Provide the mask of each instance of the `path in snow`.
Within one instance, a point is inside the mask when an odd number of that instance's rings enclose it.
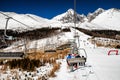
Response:
[[[60,70],[56,73],[57,77],[48,79],[51,80],[119,80],[120,78],[119,73],[120,75],[120,55],[112,55],[108,56],[107,53],[110,50],[106,48],[98,48],[92,49],[94,48],[89,49],[91,48],[86,48],[87,53],[88,55],[88,59],[86,65],[91,65],[91,68],[90,66],[88,67],[83,67],[85,68],[82,67],[73,72],[69,72],[69,68],[68,70],[67,65],[65,59],[62,61],[61,60],[61,64],[62,62]]]

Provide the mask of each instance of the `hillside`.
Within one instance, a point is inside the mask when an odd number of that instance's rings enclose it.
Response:
[[[107,10],[99,15],[93,20],[90,22],[93,24],[103,27],[103,29],[116,30],[118,30],[119,32],[120,28],[120,10],[118,9],[113,8],[108,10]],[[97,26],[96,25],[96,27],[97,27]]]
[[[0,12],[1,13],[0,16],[1,21],[0,22],[0,42],[3,46],[5,43],[3,39],[4,33],[4,29],[6,24],[7,16],[12,17],[9,21],[8,23],[7,30],[6,34],[15,38],[15,39],[11,41],[7,40],[6,41],[8,45],[8,42],[10,47],[14,41],[15,43],[18,39],[19,40],[26,38],[30,40],[37,40],[51,37],[57,35],[58,35],[65,32],[65,33],[68,32],[71,34],[70,28],[72,27],[76,27],[74,26],[74,11],[73,9],[69,9],[64,13],[56,16],[51,19],[52,20],[47,19],[31,14],[19,14],[12,12]],[[90,13],[87,16],[83,15],[78,14],[80,13],[75,12],[77,14],[76,17],[76,26],[79,31],[83,32],[88,35],[94,37],[99,37],[115,39],[119,39],[119,37],[115,37],[120,35],[119,31],[120,29],[119,25],[120,23],[119,21],[120,17],[120,10],[118,9],[112,8],[108,10],[105,10],[100,8],[95,11],[96,12]],[[66,37],[65,41],[67,39]]]
[[[19,32],[22,32],[22,31],[32,30],[37,28],[38,29],[42,27],[63,27],[64,28],[64,27],[74,27],[74,13],[76,14],[76,26],[84,29],[89,29],[89,30],[99,29],[99,30],[108,30],[109,29],[109,30],[120,30],[119,24],[120,25],[119,19],[120,19],[120,16],[119,16],[120,15],[120,10],[119,9],[111,8],[111,9],[105,10],[101,8],[98,9],[92,13],[90,13],[86,16],[83,14],[82,15],[76,12],[74,12],[74,10],[73,9],[70,9],[65,12],[65,13],[58,15],[52,18],[52,19],[46,19],[46,18],[43,18],[32,14],[18,14],[13,12],[0,12],[0,19],[2,20],[0,21],[0,29],[4,29],[5,28],[6,21],[7,19],[6,18],[7,18],[7,16],[12,17],[13,19],[10,19],[8,23],[8,27],[7,27],[9,29],[15,30]],[[21,24],[21,23],[24,23],[25,25]],[[15,19],[14,21],[13,19]],[[16,22],[15,20],[17,20]],[[19,21],[18,23],[17,21]],[[19,22],[21,22],[20,24]],[[3,14],[5,14],[3,15]],[[6,16],[6,15],[8,15]],[[1,13],[2,13],[2,14]]]
[[[63,24],[66,23],[74,23],[75,19],[74,21],[74,15],[75,17],[74,12],[76,15],[76,23],[81,23],[85,21],[86,17],[85,15],[81,15],[76,12],[75,13],[73,9],[70,9],[64,13],[54,17],[53,18],[52,20],[56,20],[62,22]]]

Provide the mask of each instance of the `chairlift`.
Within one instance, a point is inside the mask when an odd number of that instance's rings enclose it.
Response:
[[[58,47],[55,49],[60,50],[64,50],[64,48],[62,47]]]
[[[9,18],[5,18],[7,19],[6,22],[4,31],[4,35],[2,36],[1,41],[5,44],[0,47],[1,48],[5,48],[9,46],[9,43],[8,45],[6,41],[8,41],[13,40],[13,36],[9,36],[6,34],[8,23],[9,20],[13,18],[11,17],[7,17]]]
[[[86,63],[87,56],[86,52],[84,48],[79,48],[80,46],[79,40],[80,42],[79,37],[79,36],[77,32],[76,31],[75,29],[74,38],[75,39],[74,44],[72,41],[71,45],[71,49],[70,54],[79,54],[76,56],[73,57],[75,58],[68,58],[67,61],[69,64],[70,67],[71,65],[71,70],[73,70],[73,67],[74,65],[79,66],[85,66],[85,61]],[[75,12],[76,8],[76,0],[74,0],[74,25],[76,28],[76,16]],[[81,52],[79,51],[83,50],[84,51],[84,55],[82,54],[81,56]],[[76,41],[78,38],[78,44],[79,44],[78,46]]]
[[[44,51],[46,53],[55,53],[57,51],[55,50],[54,50],[50,49],[52,50],[49,49]]]
[[[58,50],[64,50],[64,48],[60,46],[60,47],[55,48]]]
[[[79,54],[79,57],[76,56],[75,58],[68,59],[68,63],[72,65],[69,66],[72,66],[73,68],[73,64],[76,64],[77,62],[77,66],[85,66],[85,65],[87,58],[87,54],[84,48],[80,48],[78,47],[76,42],[71,42],[71,49],[70,54]],[[81,54],[81,52],[82,52],[82,53]]]
[[[5,45],[1,46],[0,47],[8,47],[8,45],[6,41],[11,41],[16,39],[17,41],[17,38],[15,38],[12,36],[8,36],[6,33],[8,25],[8,21],[11,19],[23,25],[32,29],[35,29],[31,27],[13,18],[1,12],[0,13],[1,14],[7,17],[6,20],[7,18],[4,31],[4,35],[3,35],[2,39],[1,39],[4,44]],[[23,52],[21,53],[25,55],[26,49],[25,47],[25,52]],[[26,48],[26,43],[25,46]],[[15,51],[15,53],[16,53],[16,52]]]
[[[13,40],[13,36],[9,36],[6,34],[8,23],[8,21],[13,17],[7,17],[9,18],[5,18],[7,19],[6,22],[4,33],[4,37],[3,35],[4,41],[7,40]]]
[[[49,37],[46,41],[46,44],[44,48],[44,52],[47,53],[55,53],[56,51],[56,47],[55,43],[51,43],[53,40],[53,38],[50,39]]]
[[[0,58],[3,59],[22,59],[24,57],[24,53],[22,52],[0,52]]]
[[[77,67],[81,66],[85,66],[86,61],[87,59],[87,55],[85,49],[81,48],[82,49],[75,48],[73,49],[72,49],[71,53],[72,53],[76,54],[75,53],[79,54],[79,58],[78,56],[75,56],[75,58],[67,59],[67,61],[70,65],[68,66],[71,66],[72,69],[70,70],[73,70],[73,66],[76,65]],[[84,53],[83,52],[81,56],[81,51],[80,53],[81,49]],[[83,56],[83,54],[84,54],[84,55]]]
[[[55,44],[49,44],[44,47],[44,52],[47,53],[55,53],[56,51]]]
[[[59,45],[60,46],[56,47],[56,50],[63,50],[67,48],[70,48],[71,44],[67,43],[63,43],[65,44]]]
[[[68,42],[64,45],[66,45],[66,48],[71,48],[72,46],[75,42],[75,40],[73,39],[68,39]]]

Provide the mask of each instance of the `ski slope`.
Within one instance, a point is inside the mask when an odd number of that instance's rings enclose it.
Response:
[[[119,64],[120,60],[120,55],[109,55],[108,57],[107,52],[111,49],[103,48],[85,48],[85,49],[87,52],[88,56],[86,65],[88,66],[86,67],[81,67],[73,72],[69,72],[71,71],[67,68],[67,64],[65,59],[62,61],[61,62],[62,64],[60,70],[56,73],[57,77],[48,79],[51,80],[119,80],[120,78],[119,73],[120,75],[120,62]]]
[[[74,72],[70,72],[70,68],[69,70],[68,66],[66,62],[66,59],[60,61],[61,63],[61,67],[59,71],[57,72],[56,73],[56,77],[48,79],[51,80],[119,80],[120,78],[119,73],[120,75],[120,55],[115,55],[114,51],[111,55],[108,55],[108,51],[110,50],[114,50],[116,49],[105,48],[103,47],[99,48],[93,45],[86,41],[89,36],[88,36],[80,32],[77,32],[81,35],[80,37],[81,44],[80,44],[82,49],[83,47],[86,50],[88,58],[87,56],[87,60],[86,65],[85,67],[81,66],[76,70]],[[120,50],[119,49],[119,54],[120,54]],[[85,42],[82,42],[83,41]]]
[[[113,54],[108,56],[108,51],[113,49],[108,48],[100,47],[102,48],[98,47],[95,47],[97,46],[92,44],[87,40],[92,36],[85,35],[84,33],[80,32],[77,29],[76,31],[80,36],[79,41],[80,39],[80,48],[84,48],[86,50],[88,58],[87,56],[86,68],[82,66],[73,72],[70,72],[70,70],[67,65],[66,60],[67,59],[60,60],[61,64],[61,66],[60,70],[56,72],[56,74],[57,76],[53,78],[49,78],[49,80],[119,80],[120,78],[119,73],[120,75],[120,55],[115,55],[114,56],[114,52]],[[62,35],[58,35],[60,40],[65,41],[69,39],[73,39],[75,29],[71,29],[71,32],[68,32]],[[45,40],[47,39],[42,39],[44,40],[37,40],[30,43],[32,45],[29,45],[30,48],[34,47],[35,42],[39,43],[37,44],[40,45],[41,44],[45,45]],[[54,36],[54,38],[50,40],[55,40],[52,42],[54,42],[58,41],[57,36]],[[36,46],[37,48],[41,46],[37,46]],[[13,49],[9,48],[11,49],[9,50],[15,50]],[[119,49],[119,54],[120,54],[120,50]],[[4,75],[3,77],[5,77]]]

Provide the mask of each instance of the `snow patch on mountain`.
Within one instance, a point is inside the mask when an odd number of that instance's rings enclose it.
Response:
[[[50,21],[48,19],[40,17],[41,16],[37,16],[33,14],[24,14],[36,21],[40,23],[44,23]]]
[[[86,21],[86,22],[79,24],[78,27],[81,28],[89,30],[93,30],[97,29],[101,30],[105,29],[105,28],[93,23],[90,23]],[[97,26],[97,27],[96,28],[96,26]]]
[[[107,10],[99,15],[92,21],[91,22],[91,23],[104,27],[105,29],[116,30],[120,30],[120,10],[118,9],[113,8],[108,10]],[[98,27],[97,25],[96,27]]]
[[[44,23],[46,23],[50,20],[43,18],[31,14],[17,14],[17,13],[13,13],[13,12],[0,12],[0,13],[3,13],[3,14],[0,14],[0,19],[1,21],[0,21],[0,29],[5,29],[6,20],[7,20],[6,18],[7,18],[7,16],[12,17],[13,19],[9,19],[9,21],[8,21],[8,26],[7,29],[17,30],[17,31],[25,31],[25,30],[31,30],[31,29],[41,28],[41,26],[40,25]],[[4,16],[3,14],[5,14]],[[7,15],[6,17],[5,15]],[[15,19],[14,21],[13,19]],[[17,20],[16,22],[15,20]],[[19,21],[18,23],[17,21]],[[21,22],[20,24],[19,22]],[[22,25],[21,23],[23,23]],[[25,25],[23,25],[24,23]],[[27,25],[27,26],[24,26]]]
[[[88,21],[89,22],[90,22],[94,19],[97,17],[95,16],[97,16],[105,11],[104,9],[100,8],[98,8],[95,12],[91,13],[88,13],[87,17]]]

